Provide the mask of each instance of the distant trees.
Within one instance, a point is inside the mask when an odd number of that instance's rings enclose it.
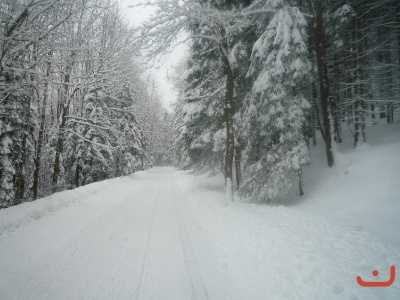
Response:
[[[170,113],[162,106],[160,94],[155,81],[151,78],[149,76],[141,86],[143,96],[138,99],[133,107],[139,124],[141,124],[141,130],[144,136],[143,147],[147,150],[141,154],[141,163],[146,159],[150,165],[162,165],[169,164],[172,156],[171,151],[172,143]]]
[[[154,56],[173,46],[179,35],[185,30],[190,31],[190,36],[199,51],[205,51],[208,57],[214,56],[213,60],[217,65],[211,66],[211,60],[193,57],[192,67],[193,74],[189,75],[188,79],[193,81],[185,94],[192,107],[186,114],[187,118],[198,117],[207,113],[203,108],[209,109],[209,113],[214,114],[210,105],[203,102],[216,97],[221,100],[220,107],[222,111],[221,122],[225,132],[224,149],[224,161],[223,166],[227,199],[233,200],[233,165],[235,142],[233,117],[235,112],[234,105],[234,93],[235,85],[232,61],[230,56],[231,50],[230,40],[239,23],[234,19],[238,16],[225,9],[227,2],[213,3],[205,1],[190,1],[182,3],[171,0],[165,1],[156,1],[152,4],[157,5],[157,12],[155,17],[142,27],[141,37],[146,49]],[[214,123],[206,125],[198,119],[203,128],[197,127],[195,135],[198,139],[191,137],[189,143],[196,141],[188,151],[193,151],[196,147],[204,151],[203,142],[209,145],[209,140],[215,129]],[[203,72],[204,77],[199,77],[199,72]],[[220,6],[220,12],[216,7]],[[193,146],[199,143],[199,147]],[[184,109],[189,109],[187,105]]]
[[[335,139],[340,142],[338,135],[342,121],[354,125],[354,143],[355,147],[367,141],[367,133],[366,124],[376,124],[378,118],[386,118],[388,125],[394,121],[394,111],[399,108],[400,103],[398,97],[395,96],[399,89],[399,57],[398,46],[399,36],[398,1],[360,1],[356,0],[347,2],[335,1],[322,1],[323,18],[326,38],[326,56],[327,68],[330,79],[330,108],[333,116]]]

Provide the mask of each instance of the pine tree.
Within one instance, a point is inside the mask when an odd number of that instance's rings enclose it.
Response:
[[[305,96],[309,84],[311,65],[307,58],[308,53],[305,41],[306,37],[306,21],[298,9],[294,7],[284,7],[278,10],[265,31],[254,45],[248,75],[255,79],[252,91],[247,97],[242,113],[243,132],[247,142],[245,150],[245,176],[240,191],[242,195],[251,196],[256,200],[270,202],[289,189],[291,185],[291,174],[300,174],[302,165],[308,162],[308,150],[303,137],[303,127],[305,120],[304,110],[310,108]]]
[[[14,196],[14,185],[13,180],[15,173],[15,169],[13,165],[12,155],[14,143],[12,137],[14,133],[14,130],[10,119],[6,119],[2,116],[0,120],[0,208],[11,206],[13,204]],[[10,97],[9,97],[8,101],[3,101],[2,106],[2,113],[6,116],[12,116],[14,115]],[[0,89],[2,88],[0,85]]]
[[[187,61],[188,69],[181,80],[185,80],[187,83],[182,99],[182,113],[184,132],[182,137],[188,146],[188,154],[190,158],[191,166],[203,171],[214,170],[223,167],[221,164],[223,156],[225,142],[223,115],[223,70],[222,63],[218,58],[217,50],[207,41],[198,40],[194,42],[192,53],[192,57]],[[209,52],[205,57],[199,53]]]
[[[113,124],[114,140],[115,150],[113,151],[116,176],[127,175],[133,173],[141,168],[141,157],[146,156],[143,141],[143,134],[134,114],[134,96],[129,88],[125,87],[114,103],[116,107],[111,109],[111,121]]]

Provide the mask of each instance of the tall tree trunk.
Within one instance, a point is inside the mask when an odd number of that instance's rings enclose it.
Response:
[[[29,129],[30,113],[30,97],[25,101],[27,102],[25,107],[26,113],[26,118],[25,123],[23,128],[24,132],[23,133],[23,137],[21,145],[20,155],[17,167],[15,187],[16,191],[15,192],[15,199],[14,203],[16,205],[21,203],[24,196],[25,184],[25,167],[27,147],[27,137]]]
[[[303,186],[303,180],[302,169],[300,166],[300,169],[298,171],[299,187],[299,194],[300,196],[304,195]]]
[[[122,175],[122,173],[120,169],[119,155],[120,155],[119,151],[117,152],[116,163],[116,169],[115,173],[116,177],[118,177]]]
[[[56,149],[55,159],[54,164],[52,182],[52,189],[53,193],[57,192],[58,186],[57,188],[60,173],[61,169],[61,159],[63,151],[64,143],[64,132],[66,121],[66,115],[68,110],[68,106],[64,106],[61,112],[61,122],[59,125],[57,140]]]
[[[338,78],[335,78],[335,82],[334,87],[335,85],[336,94],[334,98],[333,96],[330,102],[330,106],[333,119],[334,130],[335,140],[338,144],[342,142],[341,133],[340,116],[339,109],[338,107],[340,103],[339,82]],[[334,59],[335,71],[336,77],[339,77],[338,71],[339,67],[337,62],[337,58],[335,55]]]
[[[242,182],[241,166],[241,162],[242,152],[240,147],[236,147],[235,150],[235,165],[236,177],[237,189],[239,190],[241,182]]]
[[[389,49],[386,49],[384,57],[385,57],[385,63],[388,69],[387,75],[387,79],[386,92],[388,100],[387,109],[387,123],[391,125],[394,121],[394,106],[393,99],[394,101],[393,88],[393,77],[392,64],[391,51],[391,47],[387,48]],[[389,36],[390,33],[389,30],[385,30]]]
[[[57,117],[59,117],[59,123],[57,139],[55,158],[53,171],[52,184],[52,189],[53,193],[57,191],[57,187],[60,173],[61,169],[61,159],[63,151],[64,141],[64,133],[66,121],[66,117],[69,109],[69,105],[71,100],[68,95],[70,79],[70,74],[72,67],[72,62],[66,65],[62,91],[61,94],[62,100],[58,107],[59,115],[57,112]],[[72,59],[75,55],[75,52],[72,52],[71,57]]]
[[[317,105],[317,89],[316,84],[314,81],[311,85],[312,98],[313,104],[312,102],[311,115],[311,123],[312,136],[313,146],[317,146],[316,135],[317,128],[320,124],[319,119],[319,111]],[[322,129],[320,125],[321,133],[324,140],[325,138]]]
[[[330,127],[329,108],[329,84],[326,60],[325,51],[325,33],[323,23],[323,17],[322,0],[310,0],[313,9],[314,15],[314,37],[315,47],[317,62],[320,91],[321,105],[325,138],[327,162],[330,167],[334,164],[334,160],[332,150],[332,140]]]
[[[225,180],[226,196],[227,200],[233,201],[233,171],[232,173],[234,154],[234,135],[233,120],[234,110],[233,106],[234,84],[234,77],[233,70],[231,64],[229,60],[228,41],[227,41],[225,29],[221,27],[220,32],[221,40],[219,44],[219,51],[221,55],[225,68],[226,76],[226,89],[224,103],[224,117],[223,117],[226,128],[226,148],[225,152],[224,175]]]
[[[68,113],[71,100],[73,95],[69,95],[69,88],[71,77],[71,71],[75,63],[75,57],[77,53],[76,51],[72,51],[70,56],[66,63],[64,74],[63,89],[59,90],[61,97],[62,101],[59,102],[57,115],[59,122],[56,150],[54,165],[52,181],[52,189],[55,193],[57,190],[58,181],[61,169],[61,160],[63,151],[64,143],[64,133],[66,121],[66,117]]]
[[[75,177],[75,187],[79,187],[79,179],[80,171],[80,167],[79,163],[80,157],[78,157],[77,160],[76,164]]]
[[[365,102],[363,98],[366,94],[365,87],[365,77],[363,67],[363,51],[361,27],[361,17],[357,17],[353,35],[353,40],[355,44],[353,48],[354,49],[355,69],[355,83],[354,81],[355,89],[355,95],[356,99],[355,104],[355,119],[354,148],[359,144],[361,139],[362,143],[366,142],[365,127]]]
[[[397,58],[398,74],[400,74],[400,1],[397,2],[396,12],[396,16],[397,34]],[[400,80],[398,83],[398,88],[400,88]],[[400,97],[400,95],[397,95],[397,97]]]
[[[331,97],[330,97],[329,101],[331,113],[333,124],[333,129],[334,139],[336,143],[341,143],[342,141],[342,139],[340,135],[339,120],[339,116],[337,106],[337,100],[336,100]]]
[[[354,147],[356,147],[359,143],[361,131],[361,91],[360,92],[361,84],[361,72],[360,74],[361,64],[360,58],[361,53],[359,53],[359,45],[360,41],[358,39],[358,34],[359,20],[356,21],[353,32],[353,40],[352,38],[354,44],[352,48],[353,57],[354,63],[354,79],[353,84],[354,88],[354,92],[353,96],[355,97],[354,108]]]
[[[51,63],[47,61],[46,76],[46,82],[44,90],[42,106],[41,105],[40,118],[39,131],[37,143],[37,147],[35,155],[35,168],[33,178],[33,200],[37,199],[38,195],[39,183],[39,177],[41,165],[41,154],[43,145],[44,133],[46,110],[48,96],[48,92],[49,78],[51,67]],[[51,56],[51,54],[48,55]]]
[[[316,127],[317,121],[316,123],[316,119],[315,115],[316,117],[315,109],[312,109],[312,140],[313,146],[316,146],[317,145],[316,136]]]
[[[21,203],[24,197],[25,185],[25,168],[27,153],[27,141],[30,128],[31,108],[31,104],[32,98],[35,92],[33,85],[37,82],[36,77],[32,72],[29,77],[30,86],[30,90],[31,94],[21,98],[24,103],[24,110],[23,112],[26,116],[25,122],[23,128],[23,136],[21,146],[20,154],[16,172],[15,190],[15,204]],[[37,61],[37,50],[34,44],[31,54],[31,58],[34,63]]]
[[[318,96],[316,83],[314,80],[311,84],[312,101],[311,114],[312,138],[313,142],[313,146],[317,145],[316,137],[316,133],[319,121],[319,114],[317,114],[318,109],[317,106],[317,101]],[[307,46],[310,50],[312,48],[314,43],[313,37],[310,33],[308,36],[307,42]],[[314,61],[314,54],[311,50],[310,52],[309,59],[310,61]],[[311,32],[313,27],[313,22],[310,22],[308,26],[308,31]],[[324,138],[324,136],[322,128],[320,127],[323,138]],[[307,2],[307,0],[306,0],[304,4],[305,6]]]
[[[315,103],[315,113],[317,121],[317,124],[320,130],[321,135],[325,143],[325,137],[323,125],[321,122],[320,117],[319,107],[317,103]]]
[[[371,104],[370,108],[371,112],[371,116],[373,125],[376,125],[377,124],[376,119],[375,108],[375,104]]]
[[[14,181],[15,177],[14,160],[12,150],[16,143],[15,139],[13,137],[15,130],[11,130],[11,116],[14,110],[13,107],[14,97],[11,95],[2,99],[2,111],[0,114],[0,141],[2,149],[0,152],[0,208],[5,208],[13,205],[15,198],[15,185]],[[13,84],[12,75],[7,72],[0,73],[3,77],[0,76],[0,89],[8,84]],[[4,88],[0,92],[4,94]]]

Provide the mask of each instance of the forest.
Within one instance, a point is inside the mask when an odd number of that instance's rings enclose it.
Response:
[[[144,75],[144,66],[139,63],[137,45],[134,38],[135,32],[124,19],[118,6],[111,1],[95,0],[37,0],[21,1],[7,0],[0,3],[0,200],[1,208],[40,198],[55,192],[77,187],[93,182],[128,174],[148,167],[152,162],[151,154],[157,143],[154,139],[155,131],[165,127],[163,123],[165,112],[154,89],[154,80]]]
[[[159,164],[171,164],[184,169],[193,169],[199,172],[223,172],[227,199],[232,200],[234,195],[251,198],[253,202],[274,203],[295,184],[299,186],[299,194],[303,194],[302,170],[310,161],[309,149],[317,143],[316,135],[320,134],[326,150],[326,165],[332,167],[335,163],[335,151],[340,146],[343,127],[349,128],[353,136],[355,149],[368,141],[368,126],[383,120],[389,126],[394,122],[400,107],[400,2],[395,0],[157,0],[144,2],[138,5],[154,7],[155,14],[139,27],[129,26],[117,4],[110,0],[3,0],[0,4],[0,209],[91,183],[128,174]],[[188,50],[171,77],[179,97],[170,112],[162,106],[156,82],[145,73],[151,62],[166,56],[179,44],[185,44]]]

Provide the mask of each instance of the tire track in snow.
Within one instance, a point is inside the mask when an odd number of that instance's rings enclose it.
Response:
[[[205,270],[209,269],[210,261],[204,259],[204,255],[196,251],[195,246],[198,239],[196,229],[192,228],[183,201],[187,194],[179,188],[177,179],[171,171],[156,170],[144,173],[111,189],[105,193],[98,194],[89,200],[83,199],[78,203],[49,217],[32,223],[30,227],[20,229],[6,241],[8,246],[14,244],[29,233],[31,237],[26,245],[31,249],[38,245],[38,254],[30,255],[29,251],[20,251],[28,264],[16,264],[17,270],[11,278],[19,279],[12,289],[6,287],[3,299],[93,299],[189,299],[211,299],[215,292],[210,293],[209,282],[202,275],[201,261],[206,262],[207,266]],[[11,280],[2,280],[5,284]],[[40,247],[39,242],[45,247]]]
[[[157,202],[151,227],[151,233],[148,237],[148,243],[145,260],[140,281],[140,286],[135,299],[172,299],[176,300],[183,299],[209,299],[207,290],[201,276],[195,253],[190,247],[187,230],[184,226],[181,213],[176,204],[176,193],[172,185],[177,184],[175,176],[171,177],[172,172],[168,170],[168,174],[162,174],[157,182],[158,186],[162,192]]]
[[[109,220],[104,216],[108,215],[108,216],[112,215],[114,218],[118,217],[120,211],[125,209],[130,203],[130,201],[126,201],[131,197],[125,197],[122,201],[118,203],[109,210],[104,211],[98,216],[89,224],[80,230],[72,239],[66,248],[62,248],[62,252],[57,254],[54,262],[40,275],[38,280],[31,284],[23,293],[18,299],[21,300],[28,299],[30,295],[41,286],[45,285],[52,277],[52,275],[56,273],[58,269],[65,266],[66,262],[71,258],[71,253],[78,253],[79,251],[84,245],[85,240],[82,238],[85,236],[89,236],[103,224]]]
[[[201,273],[197,257],[193,248],[189,234],[186,226],[182,217],[182,213],[181,208],[178,207],[176,195],[176,191],[171,180],[171,185],[173,196],[173,201],[175,216],[177,221],[179,233],[180,241],[184,256],[184,262],[187,270],[189,274],[189,279],[192,290],[192,294],[194,299],[210,299],[208,291],[203,279]]]
[[[139,284],[136,290],[136,299],[139,299],[140,293],[142,289],[144,272],[148,258],[149,248],[150,241],[153,233],[154,224],[155,216],[156,211],[161,192],[161,189],[159,189],[156,198],[152,213],[151,222],[148,233],[148,237],[146,243],[145,252],[143,260],[141,267]]]

